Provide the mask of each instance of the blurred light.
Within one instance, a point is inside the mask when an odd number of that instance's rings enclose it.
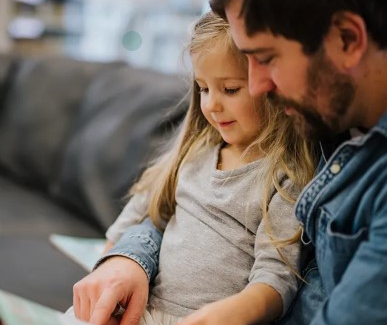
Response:
[[[47,0],[15,0],[13,1],[18,2],[30,5],[35,6],[39,5],[46,1]]]
[[[29,17],[19,17],[12,20],[9,25],[8,30],[12,38],[17,39],[35,39],[41,37],[44,31],[45,27],[42,21],[38,19]]]
[[[141,47],[142,41],[141,35],[137,32],[135,31],[130,31],[123,36],[123,40],[122,41],[124,48],[130,51],[135,51],[139,49]]]

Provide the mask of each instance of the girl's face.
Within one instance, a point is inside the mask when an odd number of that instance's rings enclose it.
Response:
[[[243,150],[247,148],[256,138],[260,130],[260,121],[257,111],[254,106],[253,98],[249,95],[247,75],[247,68],[243,68],[237,61],[235,57],[221,45],[216,45],[207,50],[192,54],[191,58],[192,62],[195,79],[200,88],[200,103],[202,112],[210,124],[219,131],[224,141],[230,145]]]

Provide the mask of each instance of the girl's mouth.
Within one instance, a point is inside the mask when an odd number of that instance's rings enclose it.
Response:
[[[221,127],[227,127],[232,125],[235,121],[229,121],[227,122],[218,122],[218,125]]]

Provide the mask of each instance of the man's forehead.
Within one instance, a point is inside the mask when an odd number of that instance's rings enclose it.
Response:
[[[230,23],[230,20],[234,21],[238,20],[241,24],[244,24],[244,20],[241,14],[241,9],[243,4],[243,0],[232,0],[228,2],[225,8],[225,12],[227,17],[227,19]]]
[[[230,0],[232,1],[228,1],[225,7],[225,11],[231,13],[231,12],[234,13],[235,11],[236,15],[238,15],[240,14],[242,6],[243,6],[244,0]]]
[[[240,15],[240,7],[243,0],[233,0],[226,8],[226,13],[227,17],[230,27],[232,37],[236,46],[244,53],[255,53],[259,52],[266,51],[275,47],[279,45],[284,38],[279,35],[274,35],[270,30],[258,31],[251,35],[247,34],[244,17]]]
[[[245,47],[252,47],[255,42],[260,43],[263,41],[269,41],[271,33],[265,31],[263,32],[258,32],[253,35],[247,35],[246,27],[245,23],[244,18],[240,13],[243,0],[233,0],[228,3],[226,9],[226,13],[227,19],[229,23],[232,36],[237,47],[241,49]]]
[[[243,27],[239,25],[235,25],[230,24],[231,33],[233,38],[234,42],[239,49],[246,54],[253,53],[264,52],[275,47],[279,44],[281,37],[273,35],[270,31],[261,31],[257,32],[252,35],[248,35]]]

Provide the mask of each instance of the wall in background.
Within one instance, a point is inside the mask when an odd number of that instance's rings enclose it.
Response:
[[[185,45],[189,39],[190,29],[194,21],[201,15],[204,10],[208,10],[208,0],[61,0],[0,0],[1,4],[7,2],[12,8],[12,18],[9,24],[8,29],[15,42],[14,51],[20,54],[60,53],[84,60],[99,61],[124,60],[135,66],[150,68],[169,73],[183,73],[189,69],[189,60],[185,60],[182,54]]]
[[[11,41],[8,34],[7,28],[10,18],[10,5],[9,0],[0,0],[0,53],[7,52],[11,50]]]

